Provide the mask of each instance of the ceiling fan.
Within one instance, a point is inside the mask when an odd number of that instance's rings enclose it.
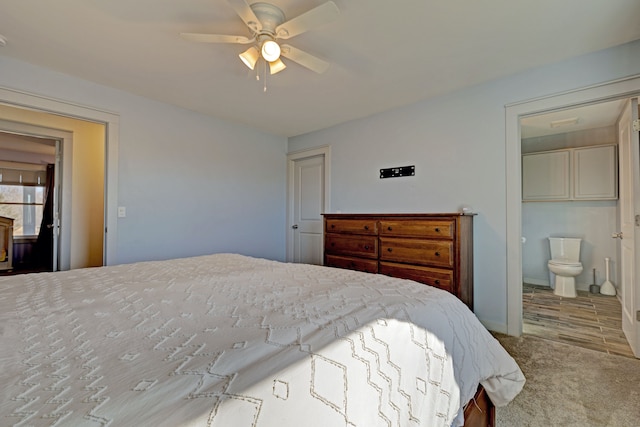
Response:
[[[280,44],[279,40],[285,40],[330,22],[338,16],[339,10],[333,1],[329,1],[287,21],[282,10],[276,6],[263,2],[248,4],[246,0],[226,0],[244,22],[250,31],[250,36],[189,33],[181,33],[182,37],[191,41],[209,43],[224,43],[247,44],[251,45],[248,49],[239,55],[246,66],[253,70],[261,56],[269,64],[270,74],[278,73],[286,68],[281,56],[299,64],[317,73],[323,73],[329,67],[329,63],[306,52],[287,44]]]

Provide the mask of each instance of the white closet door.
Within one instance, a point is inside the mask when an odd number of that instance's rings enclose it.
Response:
[[[294,160],[293,205],[293,222],[291,226],[293,233],[293,262],[321,265],[323,261],[323,226],[324,198],[325,192],[324,185],[325,161],[324,155]]]

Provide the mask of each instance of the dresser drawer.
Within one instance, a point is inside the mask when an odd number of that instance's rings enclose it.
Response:
[[[392,213],[388,214],[360,213],[349,214],[335,213],[323,214],[324,226],[324,253],[325,265],[341,268],[379,273],[395,277],[409,279],[443,289],[455,295],[473,310],[473,215],[465,215],[455,212],[451,213]]]
[[[390,276],[409,279],[439,288],[453,293],[453,287],[454,279],[452,270],[434,268],[408,265],[385,262],[380,262],[380,273]]]
[[[451,220],[433,220],[429,219],[417,220],[386,220],[380,221],[380,236],[386,236],[390,235],[399,236],[409,236],[433,238],[437,238],[452,239],[455,232],[455,221]]]
[[[454,260],[453,245],[452,241],[442,240],[429,240],[413,239],[389,238],[380,238],[380,261],[392,261],[423,265],[429,265],[453,268]]]
[[[378,224],[376,220],[358,219],[326,219],[326,233],[343,233],[354,234],[377,235],[378,231],[377,224]]]
[[[349,255],[376,259],[378,255],[378,238],[375,236],[364,236],[328,233],[325,236],[325,249],[327,253],[338,255]]]
[[[325,265],[330,267],[334,267],[347,269],[371,273],[378,273],[378,264],[377,260],[373,260],[338,256],[330,255],[325,255]]]

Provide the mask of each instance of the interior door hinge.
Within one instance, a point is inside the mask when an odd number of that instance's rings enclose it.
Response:
[[[635,119],[637,120],[633,120],[633,122],[632,126],[634,131],[640,131],[640,119]]]

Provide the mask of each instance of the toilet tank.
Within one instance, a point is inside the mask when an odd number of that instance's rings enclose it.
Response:
[[[551,256],[552,259],[563,259],[574,262],[579,262],[580,252],[580,244],[582,239],[578,238],[549,237]]]

